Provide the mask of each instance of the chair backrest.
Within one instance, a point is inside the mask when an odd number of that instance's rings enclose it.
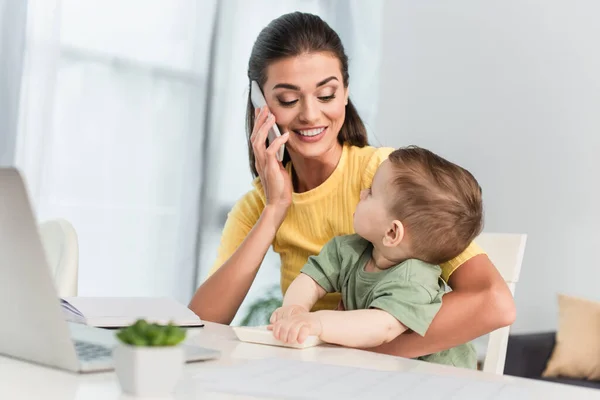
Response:
[[[41,240],[45,251],[48,264],[54,277],[56,288],[60,297],[70,297],[77,296],[78,286],[78,261],[79,255],[77,234],[71,223],[64,219],[54,219],[42,222],[39,226],[39,231]]]
[[[487,254],[506,282],[514,296],[516,284],[519,279],[527,238],[527,234],[489,233],[483,233],[474,240]],[[486,354],[483,365],[483,372],[490,372],[503,375],[509,332],[510,327],[504,327],[490,333],[487,348]]]

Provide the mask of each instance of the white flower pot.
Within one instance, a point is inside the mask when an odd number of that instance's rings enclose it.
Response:
[[[184,354],[182,346],[146,347],[142,347],[119,344],[113,351],[113,358],[116,373],[123,392],[136,396],[168,396],[173,392],[182,374],[184,363]]]

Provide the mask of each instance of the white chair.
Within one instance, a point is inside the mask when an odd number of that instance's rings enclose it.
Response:
[[[39,226],[39,232],[49,266],[54,277],[55,284],[60,297],[70,297],[77,296],[78,286],[78,261],[79,255],[77,234],[71,223],[63,219],[54,219],[42,222]]]
[[[527,238],[527,234],[487,233],[483,233],[474,240],[488,255],[488,256],[506,282],[514,297],[515,286],[519,279]],[[488,341],[486,353],[483,365],[483,372],[490,372],[501,375],[503,374],[506,355],[509,332],[510,327],[504,327],[490,333]]]

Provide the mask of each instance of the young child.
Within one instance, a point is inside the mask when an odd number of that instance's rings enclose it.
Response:
[[[381,165],[375,174],[371,188],[363,191],[354,215],[354,227],[356,234],[336,237],[324,246],[319,255],[311,257],[286,292],[282,306],[272,314],[270,328],[277,339],[289,343],[302,343],[308,335],[318,335],[322,341],[357,348],[370,348],[388,342],[409,329],[423,336],[441,306],[445,285],[441,278],[440,264],[459,255],[481,231],[483,226],[483,210],[481,190],[475,178],[466,170],[424,149],[412,146],[394,151]],[[476,369],[476,353],[471,344],[465,344],[451,349],[419,358],[426,361]],[[345,311],[309,311],[319,298],[330,292],[341,292]]]

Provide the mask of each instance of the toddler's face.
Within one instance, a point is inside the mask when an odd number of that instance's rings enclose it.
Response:
[[[394,193],[390,190],[393,177],[393,171],[390,161],[386,160],[380,166],[376,172],[371,188],[361,191],[360,201],[356,208],[354,216],[354,228],[357,234],[373,243],[381,241],[393,220],[389,212],[393,194]]]

